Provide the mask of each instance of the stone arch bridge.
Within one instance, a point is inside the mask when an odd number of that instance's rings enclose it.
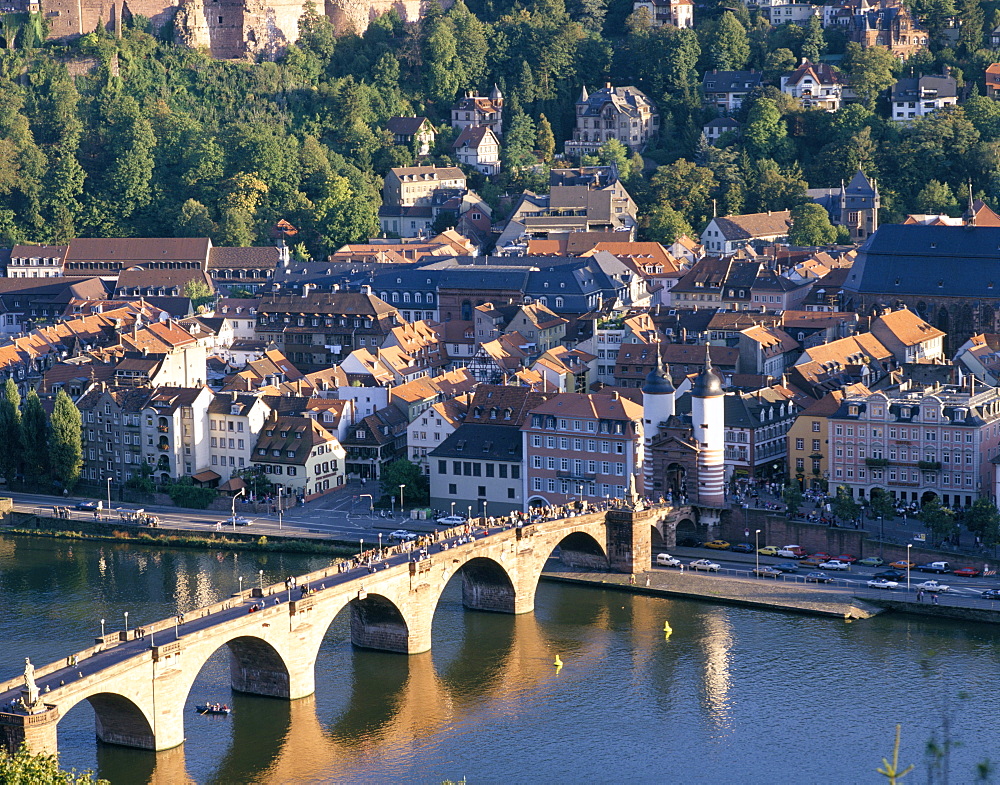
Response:
[[[687,511],[658,506],[647,510],[616,509],[492,531],[460,544],[454,531],[430,546],[428,557],[412,562],[409,553],[387,557],[373,573],[365,567],[343,572],[334,567],[297,578],[296,590],[277,585],[245,591],[215,605],[142,627],[142,638],[135,629],[98,638],[95,646],[71,657],[36,669],[34,678],[42,694],[32,713],[11,707],[23,695],[23,677],[0,684],[0,742],[13,751],[23,742],[34,751],[56,753],[58,720],[83,699],[94,708],[97,738],[103,742],[156,751],[171,749],[184,742],[184,714],[192,685],[208,659],[224,645],[229,649],[231,684],[236,691],[291,700],[313,695],[315,663],[326,632],[340,612],[349,607],[353,645],[413,655],[430,650],[432,621],[441,593],[452,578],[461,573],[463,602],[468,609],[517,614],[532,612],[539,576],[556,547],[567,565],[634,573],[650,568],[651,533],[654,529],[668,542],[672,542],[672,527]],[[312,590],[303,597],[302,586]]]

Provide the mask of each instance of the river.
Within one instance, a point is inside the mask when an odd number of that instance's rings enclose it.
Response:
[[[1000,741],[992,698],[1000,653],[1000,628],[888,616],[852,623],[542,583],[533,613],[517,617],[464,611],[457,580],[445,592],[435,617],[432,653],[411,657],[352,649],[346,612],[332,624],[318,659],[316,696],[292,703],[231,693],[225,648],[209,661],[194,684],[190,699],[228,702],[235,710],[229,718],[186,716],[186,745],[159,755],[95,743],[92,711],[85,701],[68,713],[58,726],[62,766],[94,770],[113,783],[441,782],[466,777],[470,784],[519,782],[862,783],[885,781],[874,771],[891,752],[895,723],[904,726],[900,762],[917,764],[905,784],[974,780],[979,762],[1000,757]],[[104,617],[109,630],[121,628],[125,610],[133,626],[208,604],[263,577],[266,584],[324,565],[319,557],[164,549],[37,538],[0,537],[0,680],[20,674],[25,655],[42,664],[91,644]],[[557,653],[565,667],[552,667]]]

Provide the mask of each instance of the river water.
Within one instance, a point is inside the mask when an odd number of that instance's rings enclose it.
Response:
[[[440,782],[466,777],[469,783],[618,783],[622,782],[747,783],[868,783],[885,781],[874,771],[891,751],[896,722],[903,725],[900,761],[917,767],[905,783],[973,782],[982,760],[1000,761],[994,694],[1000,650],[1000,628],[887,616],[855,623],[646,597],[545,583],[538,590],[535,613],[517,617],[464,611],[458,581],[452,581],[435,615],[432,653],[411,657],[352,649],[346,611],[335,619],[320,653],[315,697],[293,702],[231,694],[225,648],[205,664],[189,698],[227,702],[235,709],[229,718],[186,716],[186,745],[159,755],[95,743],[92,711],[85,701],[67,714],[58,727],[61,764],[95,771],[113,783],[196,783]],[[317,557],[225,553],[0,536],[0,680],[20,674],[25,655],[42,664],[90,645],[103,617],[117,630],[127,609],[131,627],[210,603],[259,580],[260,569],[268,583],[324,566]],[[668,619],[673,631],[668,639],[662,629]],[[565,667],[552,667],[557,653]]]

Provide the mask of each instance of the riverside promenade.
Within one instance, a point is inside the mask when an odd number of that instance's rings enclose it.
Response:
[[[599,572],[582,572],[547,568],[541,575],[542,580],[555,581],[628,591],[647,595],[679,598],[761,609],[855,620],[870,618],[884,611],[882,606],[857,598],[849,588],[820,588],[814,584],[794,584],[761,579],[735,578],[705,574],[660,570],[652,570],[633,576]]]

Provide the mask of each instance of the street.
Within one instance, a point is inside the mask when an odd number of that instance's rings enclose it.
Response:
[[[223,528],[245,534],[342,539],[348,541],[364,539],[368,543],[377,543],[379,531],[385,534],[398,528],[411,528],[417,532],[433,530],[433,521],[413,521],[396,513],[394,517],[381,517],[378,509],[371,518],[367,498],[358,498],[350,490],[328,495],[285,511],[279,520],[276,514],[242,513],[237,506],[237,513],[254,521],[253,525]],[[171,506],[124,504],[112,500],[111,519],[114,523],[120,519],[116,509],[134,510],[141,509],[160,518],[160,527],[203,532],[213,531],[217,525],[230,518],[230,512],[184,509]],[[75,510],[76,503],[84,499],[10,492],[16,512],[52,516],[52,506],[69,506],[72,520],[93,520],[93,511]],[[102,516],[107,517],[109,512],[102,510]]]

